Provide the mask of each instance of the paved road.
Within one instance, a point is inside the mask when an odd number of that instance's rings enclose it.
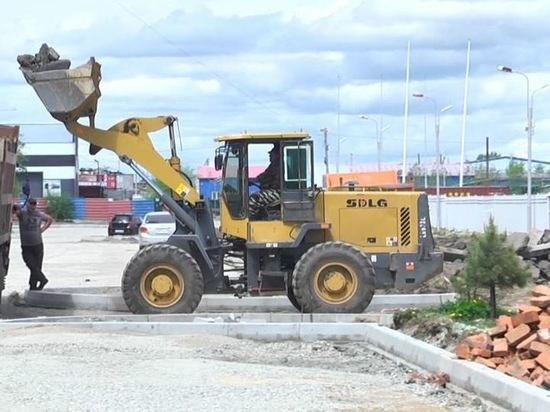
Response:
[[[95,287],[120,286],[120,278],[126,264],[138,249],[137,243],[128,243],[134,239],[125,239],[121,237],[107,239],[107,224],[65,224],[61,223],[54,225],[44,233],[45,252],[44,263],[44,272],[49,279],[48,287],[54,288],[91,286]],[[6,284],[5,294],[15,291],[22,293],[28,286],[28,270],[21,259],[18,227],[14,225],[12,247],[10,253],[11,264]]]

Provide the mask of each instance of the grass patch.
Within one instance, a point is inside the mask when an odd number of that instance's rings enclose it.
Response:
[[[455,300],[447,302],[437,307],[439,313],[447,314],[451,318],[458,321],[465,322],[479,320],[490,320],[491,316],[491,308],[489,304],[483,300],[477,299],[459,298]],[[510,314],[510,311],[501,307],[497,307],[497,315]]]

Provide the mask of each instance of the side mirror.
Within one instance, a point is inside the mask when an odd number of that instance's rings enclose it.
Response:
[[[223,155],[222,153],[218,153],[217,155],[216,153],[214,160],[215,166],[215,170],[221,170],[223,166]]]

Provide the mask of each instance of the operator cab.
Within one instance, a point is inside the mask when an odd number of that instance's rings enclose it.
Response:
[[[314,211],[313,143],[307,133],[287,133],[283,134],[263,133],[259,134],[244,133],[219,137],[215,140],[226,143],[216,150],[215,165],[217,170],[223,169],[223,178],[221,198],[232,219],[247,219],[252,222],[273,220],[291,222],[310,222],[315,220]]]

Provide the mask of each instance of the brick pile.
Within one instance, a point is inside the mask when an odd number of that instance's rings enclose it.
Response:
[[[458,358],[474,361],[496,370],[537,386],[550,389],[550,286],[540,284],[533,289],[531,298],[528,304],[519,305],[517,314],[510,316],[501,315],[497,320],[495,327],[485,332],[470,336],[463,340],[456,348],[456,354]]]

